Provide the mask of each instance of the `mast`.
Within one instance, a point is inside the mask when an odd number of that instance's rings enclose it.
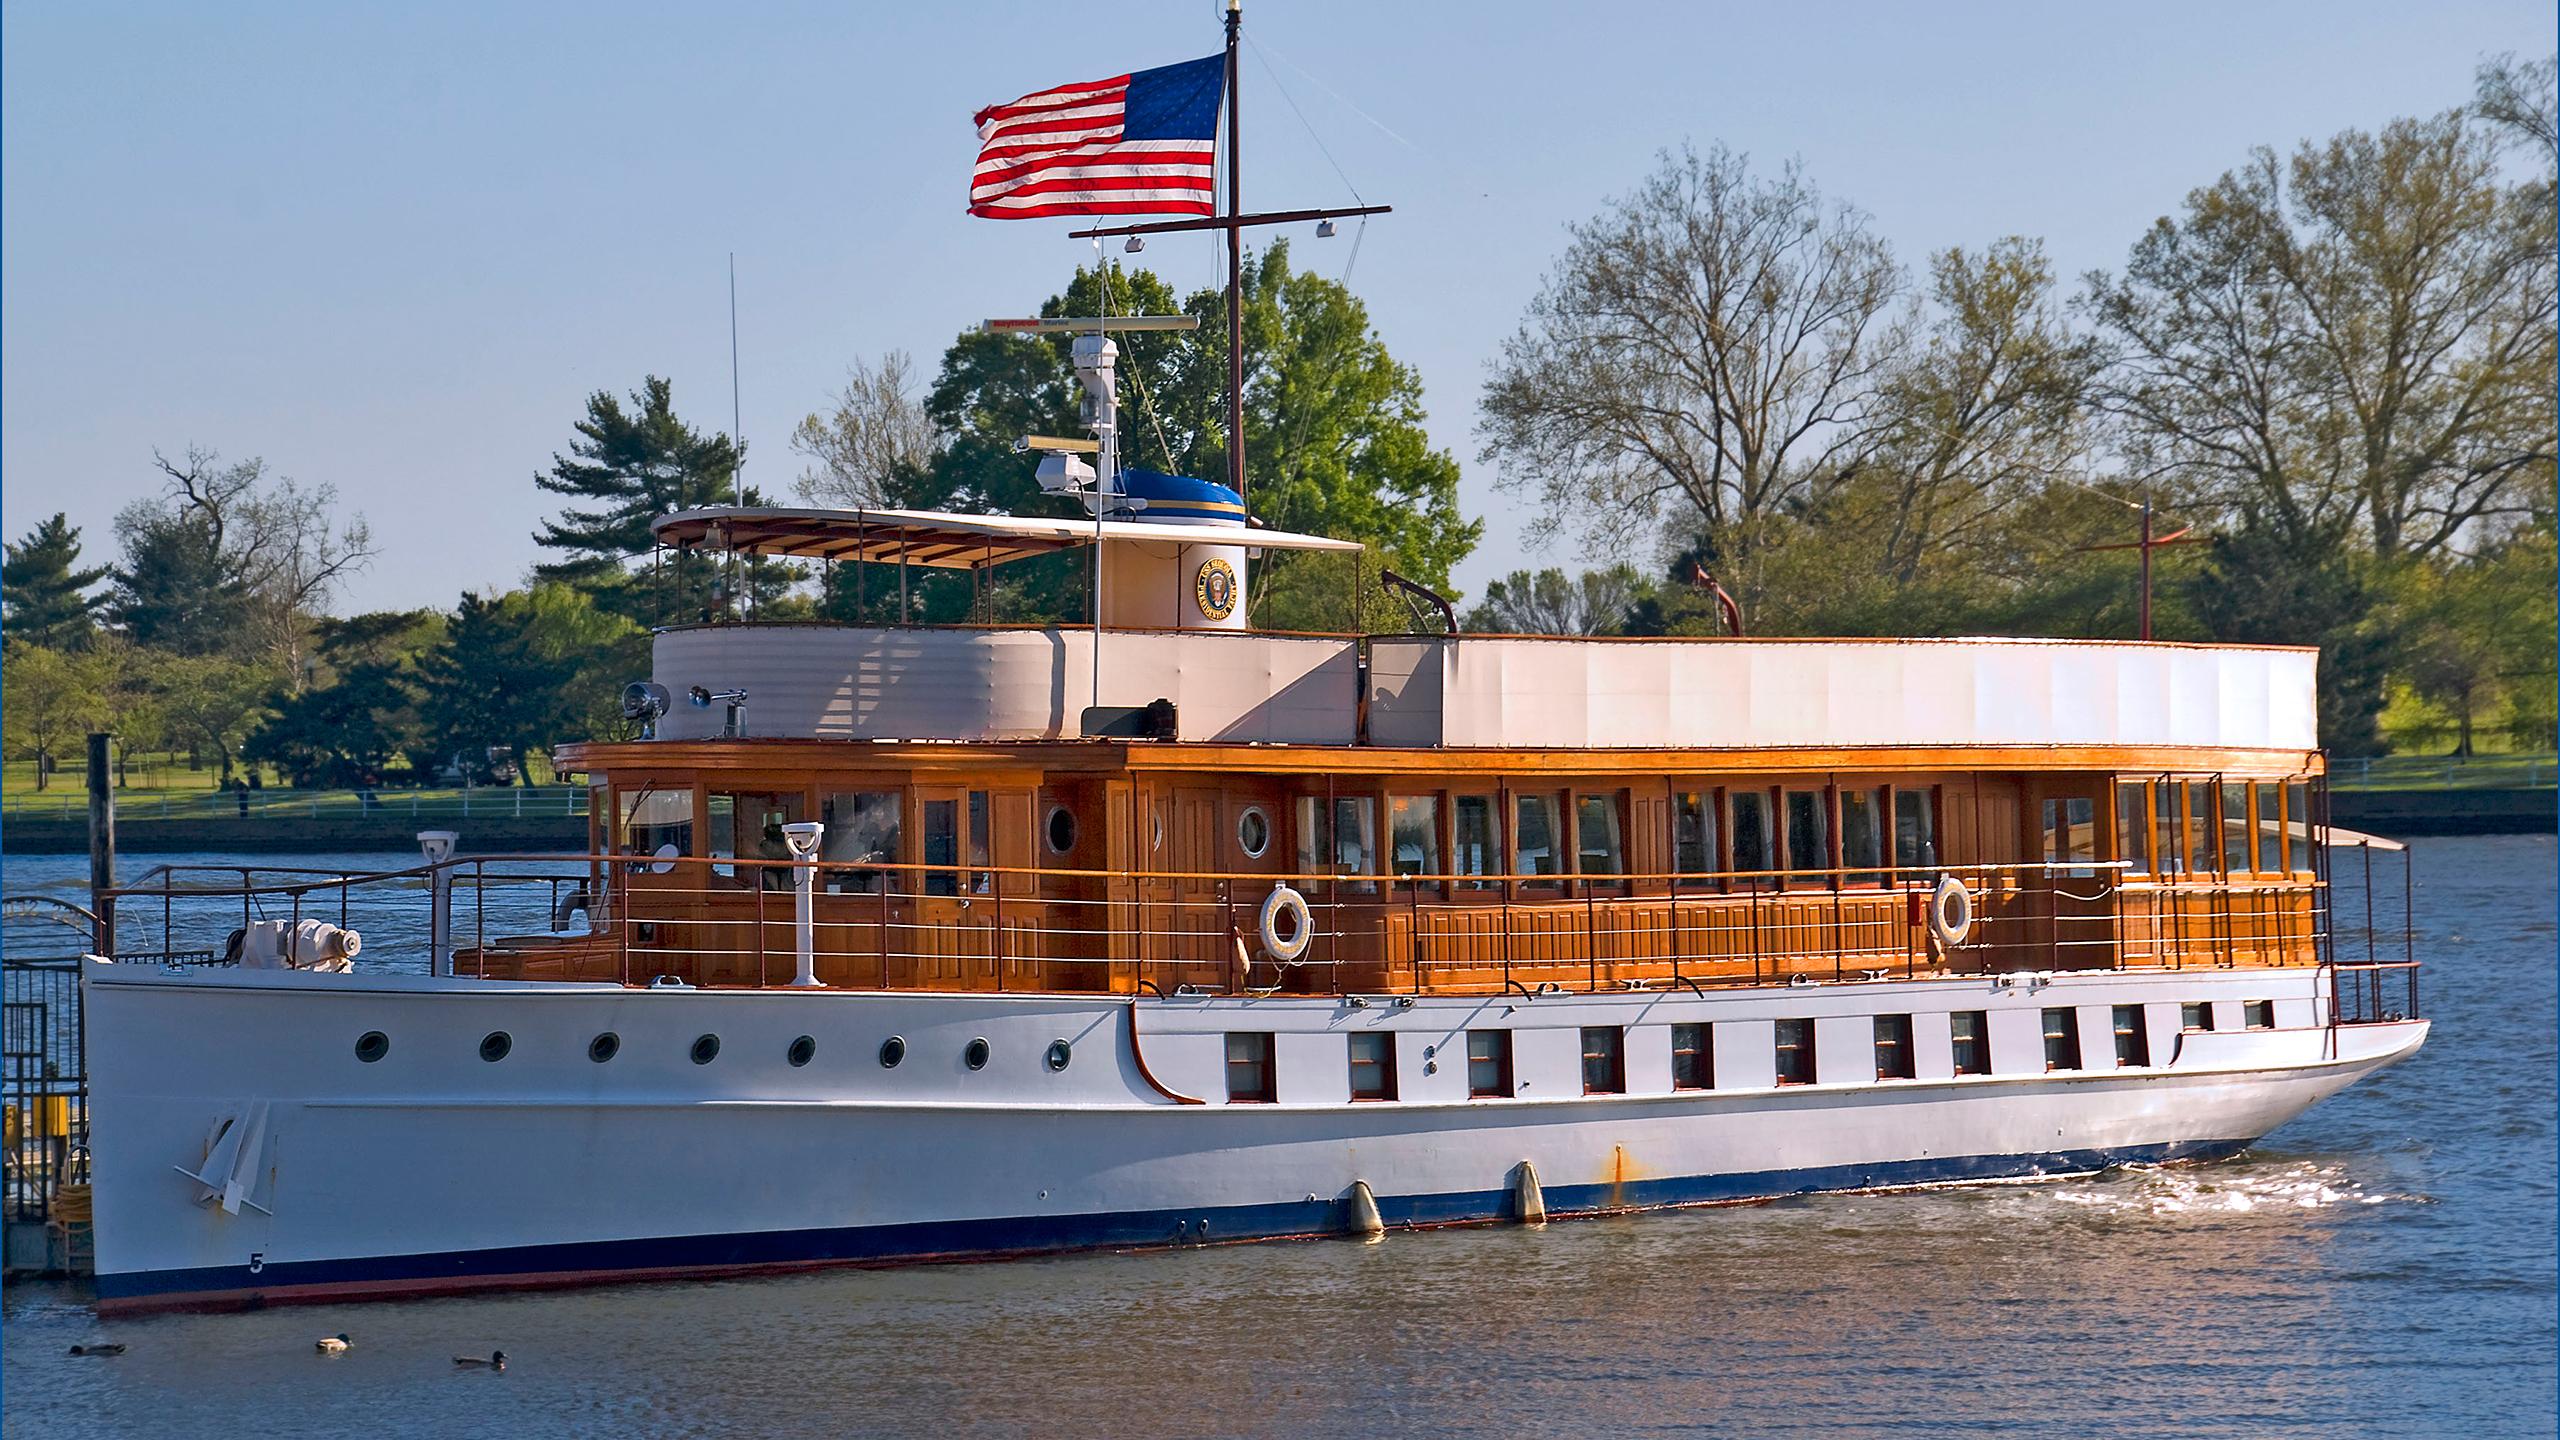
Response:
[[[1228,367],[1229,483],[1243,507],[1249,525],[1251,512],[1246,493],[1242,390],[1243,386],[1241,292],[1241,210],[1238,41],[1240,36],[1241,0],[1228,0],[1225,18],[1225,84],[1228,166],[1226,243],[1228,265],[1226,299],[1228,339]]]

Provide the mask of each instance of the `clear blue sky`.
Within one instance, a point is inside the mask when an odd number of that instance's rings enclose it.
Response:
[[[149,453],[201,444],[337,490],[370,518],[386,552],[338,608],[450,604],[461,589],[513,584],[537,556],[528,534],[546,508],[530,479],[565,442],[587,392],[668,374],[687,419],[724,430],[730,419],[726,254],[736,251],[748,478],[780,491],[800,469],[785,440],[855,358],[904,347],[928,368],[957,329],[1049,295],[1090,252],[1061,222],[985,222],[963,214],[974,107],[1037,88],[1210,53],[1219,43],[1215,0],[1124,4],[113,5],[26,2],[0,24],[0,525],[12,536],[64,508],[103,555],[114,511],[156,487]],[[1461,583],[1577,556],[1538,549],[1476,455],[1473,406],[1485,367],[1575,221],[1636,181],[1665,143],[1723,140],[1769,165],[1797,155],[1827,192],[1868,209],[1905,259],[2014,233],[2043,236],[2063,273],[2117,265],[2141,229],[2248,151],[2464,102],[2480,56],[2553,50],[2550,2],[2054,5],[1550,5],[1251,0],[1244,81],[1247,205],[1262,208],[1349,201],[1273,76],[1366,197],[1398,211],[1370,226],[1352,279],[1392,351],[1421,370],[1435,438],[1462,459],[1468,508],[1493,522]],[[1146,258],[1186,290],[1219,277],[1210,241],[1158,241]],[[1296,254],[1337,273],[1351,255],[1348,231]]]

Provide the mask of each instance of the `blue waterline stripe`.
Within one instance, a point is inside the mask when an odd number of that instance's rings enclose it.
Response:
[[[421,1284],[460,1290],[527,1277],[563,1277],[585,1272],[675,1271],[969,1258],[1296,1236],[1340,1231],[1348,1223],[1348,1200],[1338,1198],[1250,1206],[1170,1209],[1095,1215],[1039,1216],[550,1244],[431,1254],[278,1263],[98,1274],[94,1291],[100,1300],[119,1301],[322,1287]],[[2220,1159],[2245,1148],[2247,1140],[2219,1140],[2013,1156],[1946,1157],[1875,1164],[1548,1187],[1544,1197],[1552,1215],[1783,1198],[1792,1195],[2082,1173],[2119,1165]],[[1507,1190],[1376,1197],[1381,1217],[1391,1228],[1501,1220],[1509,1211]]]

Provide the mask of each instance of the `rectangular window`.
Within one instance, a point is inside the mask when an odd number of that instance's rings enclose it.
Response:
[[[1563,849],[1558,796],[1551,793],[1522,793],[1515,796],[1514,846],[1513,873],[1522,876],[1555,876],[1561,874]]]
[[[1916,1073],[1912,1031],[1912,1018],[1908,1015],[1880,1015],[1874,1018],[1874,1045],[1877,1080],[1916,1079]]]
[[[1350,1097],[1356,1101],[1383,1101],[1396,1099],[1393,1033],[1384,1031],[1352,1033],[1348,1038]]]
[[[983,895],[991,892],[992,872],[985,868],[990,864],[991,824],[990,792],[980,790],[968,791],[968,820],[967,849],[972,869],[969,878],[970,893]]]
[[[1933,792],[1924,788],[1892,791],[1895,844],[1895,864],[1903,873],[1897,878],[1906,883],[1914,881],[1934,882],[1938,863]]]
[[[1376,874],[1375,801],[1369,796],[1335,797],[1329,803],[1320,796],[1300,796],[1297,803],[1298,827],[1298,860],[1301,873],[1364,877]],[[1374,889],[1374,881],[1363,880],[1343,887],[1354,892]]]
[[[931,867],[923,876],[924,894],[950,897],[959,893],[959,878],[955,868],[959,859],[959,810],[957,801],[948,799],[927,799],[922,806],[922,839],[921,864]]]
[[[2183,781],[2187,822],[2187,852],[2191,871],[2199,873],[2210,872],[2217,868],[2219,852],[2216,840],[2217,821],[2214,806],[2214,783],[2206,780]]]
[[[1389,841],[1393,873],[1399,877],[1438,876],[1444,873],[1441,861],[1437,795],[1389,797]]]
[[[2085,878],[2095,872],[2087,866],[2096,859],[2095,803],[2086,797],[2056,797],[2042,801],[2043,827],[2045,838],[2045,859],[2054,865],[2070,867],[2058,873]]]
[[[2150,785],[2154,801],[2154,830],[2157,849],[2158,873],[2165,875],[2183,873],[2187,868],[2182,825],[2178,804],[2182,787],[2177,783],[2164,779]]]
[[[2288,869],[2295,873],[2310,873],[2314,869],[2311,838],[2312,817],[2308,800],[2308,787],[2307,783],[2291,782],[2283,786]]]
[[[1681,876],[1703,876],[1718,871],[1718,827],[1714,792],[1706,790],[1677,792],[1673,795],[1674,871]]]
[[[2081,1056],[2074,1009],[2065,1007],[2044,1009],[2042,1014],[2047,1071],[2081,1069]]]
[[[1850,883],[1872,885],[1885,880],[1880,868],[1884,863],[1886,791],[1880,787],[1845,789],[1840,791],[1842,866],[1853,873],[1847,877]]]
[[[2247,1028],[2258,1029],[2270,1029],[2275,1027],[2273,1002],[2265,1000],[2244,1001],[2244,1023]]]
[[[1813,1084],[1816,1075],[1813,1022],[1809,1019],[1780,1019],[1775,1022],[1775,1072],[1778,1085]]]
[[[2147,875],[2151,872],[2149,817],[2142,784],[2121,782],[2116,788],[2117,859],[2127,862],[2126,874]]]
[[[1274,1036],[1268,1033],[1228,1033],[1225,1038],[1227,1089],[1229,1103],[1274,1103],[1276,1099],[1276,1068],[1274,1064]]]
[[[693,792],[688,789],[653,789],[622,793],[621,835],[616,848],[620,853],[674,858],[693,854]]]
[[[900,862],[903,794],[895,789],[828,793],[822,799],[821,858],[831,867],[823,872],[824,888],[835,893],[878,893],[885,884],[900,890],[886,871],[874,867]]]
[[[2212,1005],[2208,1002],[2189,1002],[2181,1006],[2181,1030],[2211,1032],[2214,1028]]]
[[[2255,828],[2259,869],[2264,872],[2280,872],[2284,869],[2285,833],[2281,810],[2282,787],[2274,783],[2260,783],[2255,786],[2257,821]]]
[[[804,796],[798,792],[772,793],[717,793],[710,796],[712,855],[720,859],[787,861],[792,857],[782,826],[804,819]],[[780,892],[792,889],[791,870],[780,866],[748,866],[749,875],[738,875],[739,866],[715,865],[714,874],[735,877],[739,885]]]
[[[1820,790],[1790,790],[1785,792],[1785,845],[1788,871],[1802,883],[1826,884],[1828,878],[1817,873],[1830,869],[1829,832],[1829,809],[1825,792]]]
[[[1671,1031],[1672,1082],[1674,1090],[1706,1090],[1713,1086],[1712,1031],[1707,1023],[1673,1024]]]
[[[1757,874],[1773,871],[1777,865],[1770,794],[1761,790],[1737,790],[1730,793],[1733,856],[1732,865],[1736,873]]]
[[[2247,783],[2227,781],[2219,785],[2222,821],[2222,869],[2231,874],[2248,874],[2256,868],[2253,838],[2253,823]]]
[[[1624,1093],[1623,1028],[1610,1026],[1580,1028],[1584,1094]]]
[[[1502,873],[1493,796],[1479,795],[1457,795],[1453,798],[1454,872],[1464,876],[1486,876]],[[1488,880],[1464,881],[1463,889],[1491,889],[1495,882]]]
[[[2112,1018],[2116,1064],[2120,1067],[2141,1067],[2150,1065],[2146,1010],[2140,1005],[2121,1005],[2113,1007]]]
[[[1953,1073],[1957,1075],[1983,1075],[1991,1073],[1988,1040],[1987,1012],[1954,1012],[1950,1016]]]
[[[1470,1098],[1508,1098],[1514,1094],[1512,1059],[1512,1035],[1508,1030],[1472,1030],[1467,1033],[1468,1078]]]
[[[1576,795],[1576,825],[1578,873],[1587,876],[1616,876],[1625,873],[1621,816],[1623,791]]]

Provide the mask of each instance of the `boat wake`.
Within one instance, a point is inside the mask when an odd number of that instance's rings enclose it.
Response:
[[[2421,1205],[2433,1203],[2428,1196],[2373,1189],[2351,1174],[2347,1164],[2311,1158],[2274,1159],[2210,1166],[2127,1166],[2084,1180],[2039,1189],[2033,1202],[2079,1207],[2096,1213],[2141,1214],[2158,1217],[2286,1212],[2394,1204]]]

